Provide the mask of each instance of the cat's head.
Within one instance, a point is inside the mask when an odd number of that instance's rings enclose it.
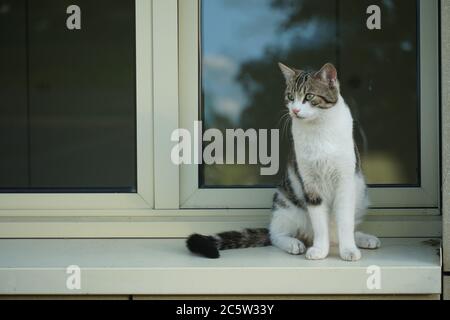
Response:
[[[309,72],[304,71],[289,67],[279,62],[279,66],[286,80],[285,102],[290,114],[293,119],[297,119],[305,121],[310,121],[318,118],[337,104],[340,94],[339,85],[336,68],[330,63],[325,64],[319,71]]]

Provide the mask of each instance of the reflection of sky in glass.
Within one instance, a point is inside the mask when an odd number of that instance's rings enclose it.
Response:
[[[277,60],[304,69],[318,70],[326,61],[336,64],[345,99],[352,109],[360,130],[367,137],[366,152],[363,157],[369,182],[375,184],[408,184],[417,182],[417,143],[411,143],[410,137],[417,136],[417,127],[405,124],[417,123],[417,60],[416,27],[417,7],[412,0],[381,0],[383,30],[374,32],[367,30],[365,20],[367,7],[373,3],[369,0],[338,1],[334,0],[202,0],[202,8],[203,118],[206,128],[281,128],[279,118],[283,111],[282,102],[283,81],[276,64]],[[207,185],[224,184],[240,185],[254,184],[255,179],[264,186],[273,182],[255,176],[250,169],[237,168],[235,172],[227,167],[209,167],[205,181]],[[382,126],[373,120],[380,112],[386,115]],[[398,116],[405,122],[404,129],[398,132]],[[232,171],[236,176],[227,180],[222,177],[232,177]]]
[[[335,35],[335,25],[330,21],[311,16],[292,28],[280,30],[286,18],[286,12],[282,10],[277,10],[271,7],[272,0],[203,0],[202,6],[203,82],[203,87],[205,94],[205,121],[211,123],[217,115],[225,118],[235,125],[239,123],[241,113],[247,105],[247,95],[242,89],[241,85],[236,81],[236,77],[242,63],[262,57],[268,48],[275,48],[281,55],[284,50],[295,46],[299,52],[304,48],[312,49],[332,42]],[[389,15],[394,15],[395,3],[391,0],[383,0],[383,4]],[[407,40],[400,44],[403,51],[410,51],[412,46]],[[383,56],[379,59],[389,59]],[[298,0],[300,4],[304,0]]]
[[[265,48],[277,38],[276,27],[282,18],[279,12],[270,8],[270,0],[204,0],[202,4],[203,16],[203,82],[205,94],[205,114],[207,122],[216,114],[229,119],[233,124],[237,124],[241,113],[247,102],[245,93],[235,80],[241,63],[247,60],[260,57],[264,52]],[[252,12],[251,16],[247,12]]]
[[[334,25],[329,27],[328,22],[311,17],[297,27],[282,31],[280,27],[286,18],[286,12],[271,7],[272,0],[203,0],[202,5],[203,85],[205,96],[205,117],[207,122],[212,122],[215,115],[222,116],[235,125],[239,123],[240,116],[247,103],[247,96],[236,79],[241,64],[247,61],[261,58],[268,48],[276,48],[279,53],[295,44],[298,48],[319,46],[329,41],[330,36],[334,36]]]

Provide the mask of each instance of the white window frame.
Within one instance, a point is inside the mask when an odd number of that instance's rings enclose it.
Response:
[[[438,0],[420,0],[420,44],[421,105],[420,110],[421,132],[421,162],[421,187],[384,187],[370,188],[369,194],[373,208],[438,208],[439,204],[439,125],[439,75],[438,32],[439,28],[438,9]],[[187,128],[193,132],[193,122],[200,119],[199,112],[199,83],[198,78],[199,70],[199,50],[200,46],[199,35],[199,6],[200,0],[184,0],[179,2],[179,10],[180,22],[179,26],[180,52],[180,123],[182,128]],[[180,172],[180,202],[182,208],[270,208],[274,189],[250,189],[246,188],[200,189],[198,183],[199,166],[183,165]]]
[[[153,177],[152,128],[152,92],[151,88],[152,78],[152,71],[151,58],[152,54],[151,31],[151,2],[146,0],[136,0],[136,76],[137,90],[136,94],[137,100],[136,110],[137,118],[137,193],[108,193],[100,194],[90,193],[50,194],[37,193],[33,194],[0,194],[0,215],[9,215],[9,210],[30,210],[29,214],[41,215],[41,210],[83,210],[144,209],[153,207]]]
[[[198,189],[198,169],[195,165],[187,167],[178,167],[171,163],[170,154],[174,143],[170,141],[171,133],[178,128],[190,129],[194,121],[198,119],[197,109],[198,95],[198,0],[136,0],[137,108],[137,152],[138,192],[134,194],[0,194],[0,238],[112,238],[116,237],[133,238],[138,237],[165,238],[184,237],[193,232],[210,233],[252,227],[267,227],[270,217],[270,201],[274,190],[240,190],[230,191]],[[384,205],[393,208],[374,208],[363,228],[382,237],[441,237],[441,225],[438,206],[438,178],[437,109],[430,112],[422,112],[422,121],[435,124],[425,129],[422,136],[422,146],[430,156],[422,156],[422,163],[431,161],[437,165],[425,168],[428,178],[423,180],[426,190],[400,195],[398,199],[412,197],[415,208],[397,208],[386,198]],[[437,73],[422,69],[422,75],[429,83],[430,104],[437,105]],[[424,49],[436,46],[434,26],[429,26],[430,37],[425,39]],[[437,7],[435,13],[422,18],[437,22]],[[433,195],[427,201],[426,193]],[[432,52],[424,53],[433,55],[438,53]],[[378,199],[375,193],[371,199]],[[432,69],[437,71],[437,63]],[[436,143],[423,143],[431,140]]]

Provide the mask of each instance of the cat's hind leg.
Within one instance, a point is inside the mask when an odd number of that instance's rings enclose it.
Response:
[[[299,218],[299,209],[288,207],[286,208],[278,208],[274,210],[270,226],[270,236],[272,245],[277,247],[284,251],[294,255],[298,255],[303,254],[306,250],[304,243],[296,237],[298,235],[301,222]]]
[[[306,248],[302,241],[294,237],[284,236],[279,235],[274,237],[271,239],[273,245],[290,254],[295,255],[300,255],[306,252]]]
[[[357,231],[356,233],[355,231],[355,241],[357,246],[362,249],[378,249],[381,245],[381,241],[375,236]]]

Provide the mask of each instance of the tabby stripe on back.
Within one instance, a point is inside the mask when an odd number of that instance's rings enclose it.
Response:
[[[306,208],[304,201],[298,198],[294,191],[289,177],[287,173],[282,183],[279,188],[279,190],[285,197],[287,199],[295,206],[299,208],[304,209]]]
[[[273,201],[272,210],[274,210],[278,208],[288,208],[288,206],[286,202],[282,199],[280,197],[278,192],[276,192],[273,198]]]

